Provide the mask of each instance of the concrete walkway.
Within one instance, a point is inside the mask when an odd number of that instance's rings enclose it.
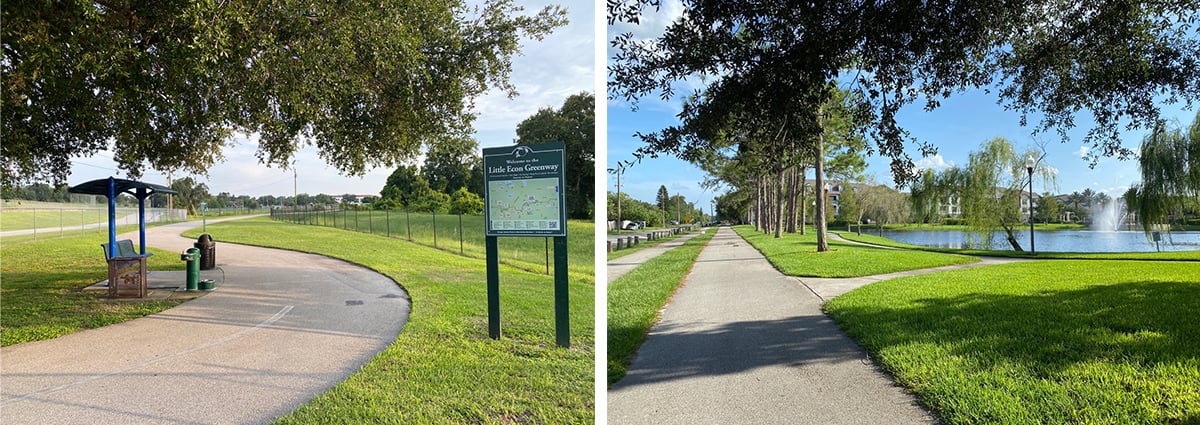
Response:
[[[698,423],[753,424],[771,423],[786,424],[927,424],[935,421],[914,399],[875,366],[865,353],[819,310],[822,300],[810,289],[774,269],[760,253],[729,228],[723,226],[700,255],[692,271],[638,353],[625,378],[613,385],[608,394],[608,416],[610,424],[693,424]]]
[[[158,314],[112,326],[79,332],[50,340],[0,348],[0,424],[230,424],[267,423],[339,383],[394,340],[408,319],[410,305],[407,294],[391,279],[359,266],[321,256],[223,243],[215,233],[217,267],[224,272],[224,282],[214,292]],[[200,225],[197,221],[147,229],[147,244],[179,253],[195,241],[177,236],[186,229]],[[137,239],[136,233],[120,237]],[[95,260],[102,261],[99,248]]]
[[[606,266],[607,276],[607,282],[611,283],[622,276],[649,260],[673,248],[680,246],[692,238],[712,229],[706,228],[696,232],[689,233],[651,247],[642,249],[634,253],[609,261]]]

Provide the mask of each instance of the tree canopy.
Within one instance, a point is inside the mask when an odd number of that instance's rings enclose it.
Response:
[[[405,0],[317,2],[227,0],[219,2],[4,2],[2,8],[2,69],[3,173],[5,187],[33,179],[65,180],[73,157],[86,157],[111,147],[120,169],[136,179],[146,168],[200,174],[221,158],[221,149],[235,131],[257,136],[259,161],[271,166],[287,166],[300,145],[315,144],[324,160],[345,174],[359,175],[376,166],[393,166],[415,157],[422,146],[448,135],[469,133],[474,118],[473,99],[494,87],[515,96],[515,88],[508,82],[512,55],[520,53],[522,39],[538,40],[566,22],[565,10],[553,5],[528,15],[511,0],[488,0],[472,7],[464,1]]]
[[[578,93],[567,98],[559,109],[543,108],[517,125],[516,132],[518,137],[517,144],[535,144],[562,141],[565,145],[565,171],[568,217],[582,219],[592,218],[595,182],[594,162],[595,158],[595,96],[589,93]]]
[[[1200,41],[1195,37],[1199,3],[1187,1],[1158,2],[1037,0],[1019,3],[996,1],[879,2],[859,0],[803,2],[762,2],[750,0],[683,0],[683,14],[655,39],[643,40],[630,33],[618,35],[611,44],[617,49],[609,68],[610,97],[635,100],[655,93],[668,100],[682,80],[702,78],[703,101],[683,108],[681,125],[642,135],[647,144],[639,154],[683,153],[712,139],[671,137],[675,132],[694,133],[699,127],[687,124],[690,118],[728,116],[722,112],[743,109],[752,116],[767,113],[784,116],[801,143],[814,144],[822,130],[820,107],[834,95],[833,85],[851,91],[855,98],[855,115],[866,120],[861,130],[875,140],[874,150],[892,161],[892,175],[901,186],[917,176],[904,144],[915,143],[923,154],[932,154],[937,148],[911,138],[895,119],[902,106],[920,101],[930,110],[953,93],[980,87],[995,91],[1001,104],[1022,114],[1022,123],[1035,116],[1037,131],[1057,131],[1064,140],[1079,111],[1089,112],[1097,124],[1083,138],[1094,154],[1125,157],[1133,153],[1122,145],[1118,133],[1122,126],[1149,127],[1160,117],[1158,102],[1184,102],[1189,106],[1200,97]],[[662,0],[609,0],[609,22],[639,23],[642,17],[661,6]]]

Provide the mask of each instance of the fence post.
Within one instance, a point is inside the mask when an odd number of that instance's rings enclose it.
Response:
[[[81,209],[81,234],[85,233],[85,224],[86,220],[85,213],[86,215],[86,210]]]
[[[458,236],[460,240],[460,255],[464,255],[463,244],[462,220],[462,215],[460,212],[458,215]]]
[[[431,211],[433,219],[432,218],[433,226],[433,237],[434,247],[437,248],[437,238],[436,215],[436,208],[432,208]]]
[[[368,209],[368,227],[369,233],[373,234],[373,211],[372,209]]]
[[[408,239],[411,243],[412,239],[411,230],[411,225],[410,214],[407,206],[405,207],[406,219],[406,224],[408,236]]]
[[[355,218],[354,223],[355,221],[355,231],[358,232],[360,231],[360,227],[359,225],[358,218],[359,214],[357,210],[356,211]]]
[[[390,208],[386,207],[385,208],[385,218],[386,230],[386,234],[390,239]]]
[[[544,237],[545,247],[545,259],[546,263],[545,264],[546,274],[549,275],[550,273],[549,241],[549,237]]]

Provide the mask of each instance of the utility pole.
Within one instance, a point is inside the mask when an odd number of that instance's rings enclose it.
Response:
[[[615,174],[617,178],[617,182],[616,186],[617,190],[617,203],[616,201],[617,210],[616,221],[617,233],[619,236],[622,229],[621,210],[621,184],[620,180],[625,168],[625,164],[618,163],[617,167],[608,169],[609,172]]]
[[[167,212],[167,218],[168,222],[173,219],[173,196],[170,192],[167,195],[168,199],[166,208]],[[167,186],[170,187],[172,183],[172,172],[168,170],[167,177]]]

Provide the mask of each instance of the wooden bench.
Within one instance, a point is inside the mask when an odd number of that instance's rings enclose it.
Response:
[[[101,244],[105,254],[105,258],[131,258],[148,257],[153,255],[152,253],[148,253],[143,256],[135,249],[131,240],[130,239],[116,241],[116,248],[115,255],[110,255],[110,247],[108,243]]]

